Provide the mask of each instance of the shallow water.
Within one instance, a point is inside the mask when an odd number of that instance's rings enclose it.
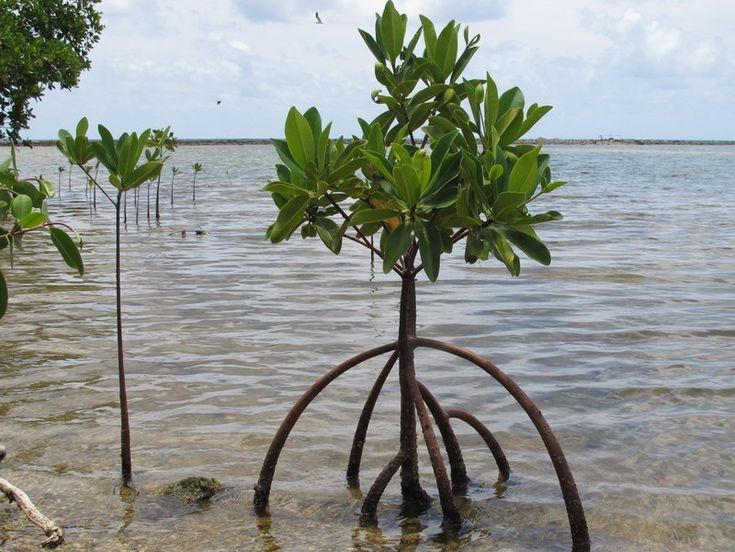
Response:
[[[144,212],[136,226],[131,199],[124,239],[124,320],[137,497],[121,497],[115,488],[119,467],[114,291],[114,212],[103,203],[90,214],[79,171],[73,172],[70,192],[63,172],[61,194],[50,206],[57,219],[71,222],[84,236],[85,277],[73,276],[42,238],[29,239],[13,270],[6,270],[12,304],[0,327],[0,440],[10,451],[0,474],[25,489],[40,508],[66,528],[66,550],[505,550],[569,550],[570,538],[561,496],[546,451],[522,411],[480,369],[422,349],[417,356],[419,374],[446,406],[468,408],[490,426],[507,453],[513,472],[508,484],[496,487],[497,472],[483,443],[466,426],[456,424],[473,487],[460,502],[466,525],[455,540],[441,532],[438,503],[418,519],[401,517],[398,485],[391,483],[379,508],[379,529],[358,526],[360,500],[344,486],[344,473],[352,435],[365,395],[382,365],[380,359],[347,372],[310,406],[284,448],[274,482],[270,518],[258,521],[251,511],[252,489],[270,440],[288,408],[319,374],[359,351],[394,339],[397,323],[398,281],[371,269],[368,257],[348,244],[337,258],[313,240],[271,245],[262,237],[275,212],[268,195],[258,190],[272,174],[275,156],[269,146],[184,146],[169,163],[185,169],[176,178],[175,208],[169,207],[170,171],[164,174],[161,226],[147,222]],[[564,447],[584,502],[595,550],[731,550],[735,545],[735,254],[734,147],[604,147],[548,147],[557,164],[556,176],[572,182],[548,199],[567,218],[540,229],[554,256],[551,268],[524,261],[521,278],[511,279],[497,263],[469,266],[457,254],[444,262],[438,283],[418,282],[419,334],[464,345],[495,361],[536,400]],[[368,435],[361,479],[366,487],[398,447],[398,382],[391,376]],[[215,476],[227,489],[201,508],[158,495],[161,486],[191,475]],[[0,546],[5,550],[28,550],[40,544],[41,534],[5,501],[0,502]],[[42,173],[56,180],[62,157],[52,148],[35,148],[18,156],[25,175]],[[197,203],[191,204],[191,163],[205,165],[197,180]],[[435,496],[428,460],[421,448],[422,480]]]

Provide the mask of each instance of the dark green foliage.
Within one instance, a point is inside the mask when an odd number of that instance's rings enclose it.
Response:
[[[55,88],[70,89],[78,84],[80,73],[90,67],[89,54],[93,46],[99,39],[103,28],[97,5],[101,0],[0,0],[0,139],[6,137],[16,142],[20,137],[20,132],[27,127],[32,117],[31,100],[39,100],[46,90]]]
[[[460,40],[461,26],[452,21],[438,31],[427,17],[421,17],[421,27],[412,35],[406,33],[407,20],[389,0],[382,14],[376,14],[375,35],[360,29],[360,35],[376,59],[375,77],[385,90],[373,90],[372,100],[386,109],[371,122],[358,118],[362,134],[347,145],[343,139],[329,139],[330,124],[323,128],[319,112],[313,107],[302,114],[293,106],[286,117],[285,140],[273,140],[282,164],[277,166],[278,179],[265,186],[280,211],[275,221],[266,234],[273,243],[288,239],[299,227],[303,238],[319,236],[328,248],[338,254],[343,238],[358,242],[382,257],[384,272],[425,271],[430,281],[438,278],[442,254],[451,252],[455,243],[465,240],[465,261],[472,263],[495,256],[513,276],[520,273],[520,262],[514,247],[541,264],[550,264],[550,254],[532,226],[563,218],[555,211],[533,216],[528,207],[536,198],[561,186],[564,182],[552,181],[548,155],[541,152],[541,146],[515,145],[552,107],[533,104],[526,109],[523,93],[516,86],[500,94],[490,74],[481,79],[462,78],[463,72],[478,48],[479,34],[472,37],[466,27]],[[366,237],[379,232],[381,237],[377,249]],[[412,269],[415,256],[419,256],[422,264]]]

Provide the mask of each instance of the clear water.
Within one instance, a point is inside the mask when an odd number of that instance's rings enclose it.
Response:
[[[382,365],[379,360],[349,371],[311,405],[287,443],[275,476],[270,518],[258,521],[251,509],[252,491],[268,444],[288,408],[319,374],[361,350],[393,339],[397,324],[398,281],[373,270],[363,251],[346,245],[344,254],[335,258],[314,239],[271,246],[262,236],[275,211],[261,187],[272,174],[275,155],[269,146],[185,146],[176,152],[170,164],[185,168],[176,181],[175,208],[168,206],[170,171],[164,176],[162,225],[135,220],[131,200],[124,240],[124,316],[137,497],[121,497],[116,490],[119,468],[114,292],[113,211],[101,201],[96,214],[90,214],[79,172],[73,172],[71,192],[62,173],[62,194],[50,205],[57,218],[71,222],[84,236],[85,277],[73,276],[43,238],[29,239],[13,270],[2,256],[13,304],[0,325],[0,440],[10,451],[0,474],[25,489],[40,508],[67,529],[67,550],[569,550],[570,540],[561,495],[544,448],[521,409],[481,370],[434,352],[418,353],[418,373],[446,406],[467,408],[490,426],[507,453],[514,474],[506,486],[496,487],[497,472],[481,440],[461,424],[456,425],[473,485],[460,503],[466,523],[457,541],[442,534],[438,504],[418,520],[401,517],[399,487],[393,481],[380,504],[378,530],[359,527],[360,496],[345,489],[344,475],[351,438],[365,395]],[[735,546],[735,172],[735,147],[551,147],[559,177],[572,181],[547,204],[565,213],[566,220],[541,228],[554,257],[551,268],[524,262],[521,278],[512,279],[496,263],[466,266],[459,253],[443,263],[439,283],[418,282],[419,334],[464,345],[495,361],[534,397],[563,445],[584,502],[595,550],[732,550]],[[397,379],[391,376],[369,432],[361,479],[366,487],[398,447]],[[158,495],[161,486],[194,474],[218,478],[228,489],[204,507],[188,506]],[[0,502],[0,547],[25,551],[39,545],[41,534],[5,501]],[[61,157],[52,147],[20,152],[20,164],[26,174],[42,173],[56,180]],[[191,204],[191,163],[205,165],[197,180],[197,203]],[[422,479],[435,495],[428,460],[422,449]]]

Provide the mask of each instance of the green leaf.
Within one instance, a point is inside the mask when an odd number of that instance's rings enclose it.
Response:
[[[406,26],[406,21],[397,11],[394,6],[393,2],[390,0],[386,4],[380,22],[380,38],[387,56],[391,61],[395,61],[401,51],[405,34]]]
[[[417,92],[411,99],[409,103],[409,108],[430,99],[435,98],[446,91],[450,86],[446,84],[440,83],[431,85]]]
[[[364,150],[363,155],[367,158],[374,169],[378,170],[385,179],[392,183],[394,182],[391,166],[390,164],[382,153]]]
[[[62,229],[52,226],[49,230],[52,241],[68,266],[78,271],[80,277],[84,272],[84,268],[82,258],[75,242]]]
[[[486,75],[486,85],[484,97],[485,133],[489,133],[491,127],[496,125],[499,108],[499,102],[497,86],[488,72]]]
[[[559,188],[567,184],[567,181],[554,181],[546,185],[543,189],[543,193],[549,193],[554,190]]]
[[[383,269],[384,273],[390,272],[400,257],[406,253],[413,240],[412,227],[408,224],[402,224],[388,234],[385,243],[383,263]]]
[[[83,117],[78,123],[76,127],[76,136],[79,137],[85,136],[87,132],[89,125],[88,121],[86,117]]]
[[[441,219],[442,226],[453,228],[470,228],[475,227],[480,225],[482,223],[480,221],[474,218],[457,214],[453,214]]]
[[[290,153],[294,160],[300,167],[305,168],[308,161],[314,161],[315,154],[313,133],[307,120],[295,107],[291,107],[288,113],[285,125],[285,134],[286,140]]]
[[[525,193],[506,191],[499,194],[493,205],[493,215],[496,220],[503,220],[505,215],[511,214],[522,204],[526,201],[527,197]]]
[[[423,222],[418,219],[416,221],[416,235],[419,245],[419,250],[424,270],[428,277],[433,283],[437,279],[439,272],[442,249],[442,237],[435,225],[428,222]]]
[[[510,228],[504,230],[505,237],[520,249],[530,258],[544,265],[548,266],[551,262],[551,256],[548,249],[536,236],[529,233]]]
[[[297,164],[289,151],[288,146],[285,140],[273,139],[271,141],[274,146],[279,157],[290,171],[295,174],[304,175],[304,169]]]
[[[425,16],[420,15],[424,37],[424,41],[429,59],[435,59],[436,44],[437,40],[435,28],[433,22]]]
[[[406,95],[410,94],[418,83],[418,79],[411,79],[398,83],[392,91],[392,95],[397,98],[404,98]]]
[[[16,196],[13,200],[11,206],[11,211],[14,217],[18,220],[20,220],[31,212],[33,208],[33,202],[31,198],[26,195],[22,194]]]
[[[458,49],[458,28],[452,19],[444,28],[439,35],[436,44],[436,48],[432,60],[439,66],[441,78],[437,80],[444,81],[451,73],[456,62]]]
[[[40,208],[43,203],[45,198],[30,181],[23,180],[17,180],[12,186],[16,194],[26,196],[30,198],[33,206]]]
[[[412,158],[412,164],[418,174],[421,186],[421,193],[423,194],[428,187],[431,177],[431,158],[426,153],[425,149],[418,149],[414,154]]]
[[[54,196],[56,192],[56,189],[53,183],[48,180],[42,179],[39,182],[39,187],[44,196],[50,198]]]
[[[272,243],[276,243],[288,238],[299,225],[301,223],[306,206],[309,201],[309,197],[300,195],[292,198],[281,208],[275,223],[271,229],[270,238]]]
[[[8,291],[6,281],[2,272],[0,270],[0,318],[2,318],[7,311],[8,299]]]
[[[272,181],[262,188],[265,191],[278,194],[286,197],[290,197],[296,195],[300,195],[313,196],[314,194],[309,191],[294,184],[280,181]]]
[[[542,117],[552,109],[552,106],[538,106],[535,104],[529,107],[526,117],[520,128],[519,134],[516,139],[521,137],[527,133]]]
[[[367,138],[367,149],[372,150],[378,152],[384,151],[385,147],[384,139],[382,130],[380,125],[374,122],[369,127],[369,132]]]
[[[554,211],[547,211],[549,212],[538,214],[533,216],[528,220],[528,224],[536,224],[550,221],[554,221],[563,220],[563,216],[560,212]]]
[[[48,216],[41,212],[32,212],[22,217],[18,222],[22,228],[34,228],[39,226],[43,224],[48,221]]]
[[[350,217],[350,224],[355,226],[372,223],[381,222],[395,217],[400,216],[401,212],[391,209],[377,209],[367,208],[356,212]]]
[[[335,254],[339,254],[341,250],[343,233],[339,225],[336,224],[333,220],[326,218],[319,218],[314,221],[313,226],[323,243]]]
[[[393,171],[396,187],[399,193],[399,197],[410,207],[416,205],[421,195],[422,186],[416,169],[410,164],[403,163],[394,167]]]
[[[461,217],[474,218],[470,208],[470,199],[469,201],[470,187],[467,185],[463,185],[459,190],[457,195],[456,204],[456,213]]]
[[[429,115],[434,108],[434,102],[421,104],[409,109],[409,121],[408,130],[411,132],[421,127],[426,121]]]
[[[362,29],[358,29],[358,30],[364,41],[377,60],[382,63],[386,62],[385,54],[381,48],[375,40],[372,35]]]
[[[118,150],[117,170],[115,172],[120,178],[121,182],[124,184],[131,172],[136,160],[133,157],[134,139],[132,135],[127,135],[123,140],[121,145]]]
[[[331,122],[326,125],[323,131],[320,135],[317,142],[317,166],[320,170],[324,168],[327,164],[327,154],[330,142],[329,136],[332,126]]]
[[[504,168],[502,165],[498,164],[494,164],[491,168],[488,175],[490,180],[496,180],[501,177],[504,173]]]
[[[465,48],[465,49],[457,62],[454,67],[450,78],[450,82],[455,82],[457,79],[463,72],[467,65],[479,48],[475,46]]]
[[[500,96],[498,109],[500,114],[506,113],[508,110],[516,108],[523,110],[525,104],[525,100],[522,91],[517,87],[513,87]]]
[[[508,136],[510,136],[509,131],[513,127],[517,120],[521,119],[523,116],[522,110],[518,108],[512,108],[499,117],[495,125],[497,131],[499,143],[504,146],[512,142],[514,140]]]
[[[138,187],[146,181],[154,179],[159,175],[164,163],[157,161],[149,161],[132,170],[128,177],[127,181],[123,181],[123,186],[124,192]]]
[[[508,191],[513,192],[519,192],[530,196],[533,192],[537,184],[537,158],[541,147],[539,146],[521,156],[514,165],[511,171]]]
[[[512,276],[518,276],[520,272],[520,261],[503,234],[494,228],[490,228],[488,235],[491,241],[493,255],[504,264]]]

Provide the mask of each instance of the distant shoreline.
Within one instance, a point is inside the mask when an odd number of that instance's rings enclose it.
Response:
[[[624,139],[608,138],[570,139],[548,138],[539,137],[535,139],[523,139],[518,141],[519,144],[566,145],[576,146],[625,145],[693,145],[716,146],[735,146],[735,140],[693,140],[675,139],[671,140],[657,139]],[[271,145],[270,139],[177,139],[178,144],[182,146],[188,145],[201,146],[242,145]],[[56,140],[30,140],[31,146],[56,146]],[[0,146],[8,146],[8,142],[0,141]]]

